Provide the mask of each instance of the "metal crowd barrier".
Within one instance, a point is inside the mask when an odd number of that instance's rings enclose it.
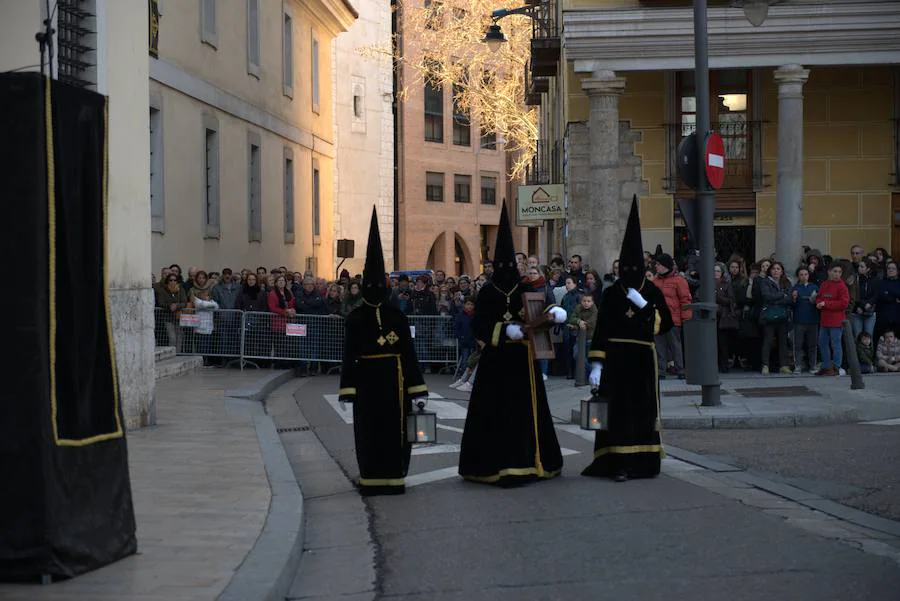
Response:
[[[195,309],[185,309],[173,312],[160,308],[154,308],[156,346],[174,346],[178,355],[197,355],[240,360],[241,366],[259,361],[290,361],[340,364],[343,359],[344,335],[344,318],[334,315],[300,315],[284,316],[266,312],[245,312],[234,310],[200,311]],[[410,329],[419,364],[456,366],[458,359],[458,347],[453,320],[450,316],[409,316]]]

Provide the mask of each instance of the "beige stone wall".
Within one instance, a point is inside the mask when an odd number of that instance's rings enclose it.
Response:
[[[153,269],[158,272],[161,266],[176,263],[212,269],[283,265],[302,271],[312,261],[318,274],[327,277],[334,269],[334,141],[332,74],[332,42],[342,25],[319,3],[259,1],[260,46],[259,69],[251,68],[247,57],[247,2],[217,2],[217,38],[211,41],[202,39],[199,2],[164,2],[160,25],[160,61],[151,60],[151,93],[161,100],[164,151],[165,231],[153,233]],[[220,236],[206,237],[204,225],[205,184],[204,175],[205,137],[204,114],[216,118],[219,129],[219,196]],[[248,198],[249,149],[248,134],[260,136],[262,241],[250,242]],[[284,173],[285,147],[293,153],[294,189],[294,242],[285,242]],[[289,13],[293,21],[293,89],[285,94],[283,71],[283,13]],[[320,171],[320,236],[312,235],[312,176],[314,159]],[[318,40],[319,105],[312,104],[312,40]]]
[[[362,273],[373,205],[377,207],[386,268],[393,269],[394,223],[393,125],[392,102],[392,61],[385,55],[367,56],[358,50],[378,44],[388,47],[391,43],[391,19],[389,3],[378,0],[353,0],[360,17],[349,30],[335,40],[334,72],[336,151],[334,220],[335,239],[355,239],[355,257],[344,262],[342,266],[352,274]],[[361,116],[355,116],[353,102],[358,92],[362,99]]]
[[[40,60],[39,47],[34,37],[35,33],[42,29],[42,0],[0,0],[0,53],[0,72],[39,64]],[[39,67],[32,67],[24,71],[38,71]]]
[[[859,243],[868,248],[891,246],[890,209],[894,163],[893,135],[895,67],[813,67],[804,90],[804,208],[802,242],[834,255],[846,255],[852,244]],[[643,177],[650,194],[642,198],[641,211],[644,247],[650,249],[661,243],[665,250],[671,251],[674,222],[672,196],[663,189],[667,156],[664,123],[669,120],[666,109],[665,76],[662,72],[620,73],[626,80],[626,90],[620,101],[620,118],[642,133],[642,140],[634,144],[635,153],[642,157]],[[775,201],[776,195],[778,98],[772,69],[759,69],[761,114],[752,118],[766,122],[763,131],[763,168],[767,186],[757,196],[757,257],[772,253],[775,245]],[[586,74],[575,73],[570,62],[567,74],[567,122],[587,121],[589,100],[579,87]]]
[[[649,193],[639,195],[643,245],[646,249],[654,249],[660,243],[667,252],[672,252],[674,219],[672,196],[665,191],[664,182],[666,167],[666,134],[663,125],[667,120],[665,85],[665,77],[663,72],[627,72],[618,74],[626,79],[625,90],[619,102],[620,120],[628,123],[633,131],[640,132],[640,141],[633,143],[633,153],[641,159],[643,185]],[[581,89],[581,81],[589,74],[575,73],[569,62],[567,76],[569,122],[588,121],[589,105],[587,96]],[[619,154],[627,156],[626,149],[622,149]]]
[[[880,246],[890,248],[891,175],[894,171],[893,128],[894,70],[890,67],[813,67],[804,89],[804,155],[803,242],[835,256],[847,256],[851,245],[858,243],[869,249]],[[771,69],[761,70],[762,112],[761,119],[767,122],[764,131],[764,172],[769,175],[770,188],[757,195],[757,256],[768,254],[774,250],[775,230],[775,191],[774,180],[777,175],[777,147],[778,93]]]

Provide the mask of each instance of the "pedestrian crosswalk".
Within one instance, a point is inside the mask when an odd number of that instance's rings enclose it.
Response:
[[[430,391],[427,406],[428,410],[435,412],[439,421],[437,428],[446,433],[447,441],[440,441],[435,444],[415,444],[412,450],[413,462],[406,480],[406,486],[410,487],[433,483],[458,477],[458,455],[460,451],[460,440],[467,413],[466,407]],[[324,394],[323,398],[345,424],[353,425],[352,404],[341,402],[337,394]],[[440,456],[447,456],[446,461],[452,464],[416,473],[416,458],[437,460],[440,465]],[[578,427],[564,424],[556,426],[559,432],[573,433],[582,438],[593,441],[593,434],[581,431]],[[562,446],[561,451],[564,456],[578,455],[582,451]],[[458,425],[439,422],[450,421]],[[430,462],[429,467],[436,467]]]
[[[866,425],[891,426],[900,426],[900,418],[893,418],[884,420],[872,421],[860,422],[861,424]]]

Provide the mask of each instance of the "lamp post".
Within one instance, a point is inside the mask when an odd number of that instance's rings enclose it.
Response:
[[[713,342],[705,345],[710,355],[704,363],[708,366],[703,370],[702,383],[702,406],[716,406],[721,404],[717,362],[716,336],[717,332],[714,273],[715,251],[714,228],[715,198],[706,176],[706,139],[710,126],[707,13],[707,0],[694,0],[695,73],[697,164],[698,171],[696,200],[699,224],[700,260],[700,302],[693,305],[695,312],[694,318],[700,320],[703,330],[701,339]]]
[[[700,340],[710,342],[704,345],[708,354],[703,362],[704,366],[701,370],[702,406],[717,406],[721,404],[720,394],[721,390],[717,367],[717,332],[714,269],[716,249],[714,235],[715,200],[714,193],[709,184],[706,172],[707,136],[710,132],[709,79],[708,57],[707,0],[694,0],[695,83],[696,105],[696,122],[697,210],[699,226],[700,266],[700,302],[694,304],[695,318],[699,320],[702,331],[698,332]],[[765,21],[769,6],[779,0],[734,0],[733,5],[742,8],[749,22],[754,26],[760,26]]]

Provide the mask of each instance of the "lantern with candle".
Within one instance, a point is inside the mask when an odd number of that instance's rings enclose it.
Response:
[[[407,440],[411,443],[420,443],[433,444],[437,442],[436,427],[436,413],[424,409],[427,402],[426,398],[421,398],[414,401],[415,407],[407,415]]]
[[[580,425],[581,429],[592,431],[608,429],[608,409],[609,405],[608,400],[600,395],[597,389],[593,389],[591,398],[581,400],[581,421]]]

